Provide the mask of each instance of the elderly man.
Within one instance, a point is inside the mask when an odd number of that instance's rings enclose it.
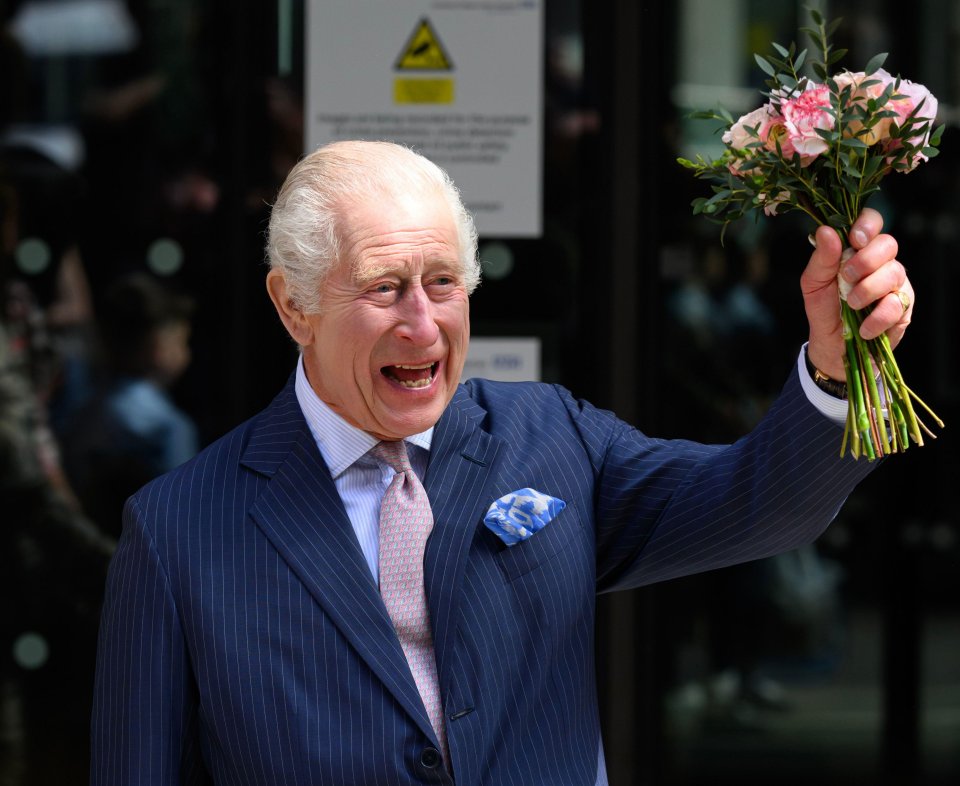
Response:
[[[459,382],[469,337],[468,296],[478,281],[475,230],[449,178],[428,160],[392,143],[341,142],[319,149],[296,165],[279,194],[270,222],[268,292],[302,354],[286,387],[267,409],[129,500],[103,615],[94,721],[93,784],[497,784],[605,784],[592,650],[596,595],[769,555],[815,539],[871,465],[837,457],[844,404],[815,386],[802,355],[770,413],[752,433],[729,447],[652,439],[554,385]],[[899,339],[911,315],[894,292],[913,293],[877,213],[862,215],[849,238],[859,252],[844,268],[862,302],[877,303],[863,330]],[[843,375],[836,283],[841,247],[834,232],[823,229],[801,283],[810,325],[808,360],[834,379]]]

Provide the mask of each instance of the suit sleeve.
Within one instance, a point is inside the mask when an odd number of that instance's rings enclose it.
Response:
[[[618,420],[579,405],[573,416],[596,471],[595,514],[598,591],[607,591],[639,586],[773,555],[814,541],[830,523],[853,488],[877,464],[840,457],[841,429],[808,402],[795,369],[778,399],[756,429],[732,445],[703,445],[687,441],[652,439]]]
[[[109,571],[99,638],[94,705],[91,732],[91,786],[119,786],[136,783],[145,786],[188,786],[211,783],[203,765],[198,746],[196,689],[170,583],[137,502],[131,498],[124,509],[124,530]]]

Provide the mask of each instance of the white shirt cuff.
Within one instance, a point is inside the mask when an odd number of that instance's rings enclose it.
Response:
[[[848,408],[848,402],[843,399],[839,399],[822,390],[816,385],[807,369],[805,357],[807,345],[805,342],[798,357],[798,369],[801,385],[810,403],[826,417],[839,425],[844,425],[846,421]]]

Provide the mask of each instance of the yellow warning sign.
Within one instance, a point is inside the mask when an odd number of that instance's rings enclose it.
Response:
[[[395,70],[437,70],[448,71],[453,70],[453,65],[435,31],[425,16],[420,21],[403,49],[394,66]]]
[[[394,103],[399,104],[454,104],[454,80],[450,78],[425,79],[421,78],[409,78],[397,77],[394,82]]]

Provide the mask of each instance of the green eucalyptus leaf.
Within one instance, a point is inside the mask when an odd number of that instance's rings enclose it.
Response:
[[[803,49],[799,54],[794,61],[794,70],[799,71],[802,67],[805,61],[807,53],[807,49]]]
[[[876,55],[870,59],[864,69],[864,72],[868,75],[872,74],[882,67],[888,55],[889,54],[885,52]]]
[[[844,48],[840,48],[842,49],[837,49],[831,52],[829,56],[827,61],[827,65],[832,65],[838,62],[844,58],[847,54],[848,50]]]
[[[763,57],[758,54],[754,54],[754,58],[761,70],[771,76],[776,76],[776,71],[771,63]]]
[[[877,172],[883,159],[879,156],[869,156],[864,167],[863,174],[864,179],[869,179]]]

